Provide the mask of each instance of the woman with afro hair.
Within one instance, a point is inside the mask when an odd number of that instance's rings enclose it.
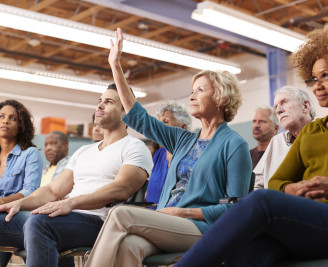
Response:
[[[287,156],[269,182],[269,188],[275,190],[257,190],[241,200],[218,219],[205,235],[185,254],[175,267],[196,267],[220,266],[224,262],[226,266],[271,266],[278,261],[285,259],[309,260],[327,258],[328,222],[328,164],[328,116],[309,123],[305,126],[293,144]],[[297,69],[300,76],[312,90],[321,107],[328,107],[328,27],[320,30],[315,30],[308,35],[305,42],[291,57],[291,62]]]

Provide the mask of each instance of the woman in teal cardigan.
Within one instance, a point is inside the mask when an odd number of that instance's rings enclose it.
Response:
[[[195,133],[190,132],[180,128],[167,126],[153,117],[147,114],[146,110],[137,102],[126,81],[120,63],[123,38],[121,30],[118,28],[116,44],[112,44],[109,61],[121,101],[126,113],[123,122],[164,147],[173,155],[159,203],[156,211],[138,207],[130,207],[122,206],[114,208],[110,211],[93,249],[86,266],[142,266],[143,258],[161,251],[170,252],[185,251],[203,236],[209,227],[229,208],[232,204],[219,204],[219,198],[231,196],[245,196],[248,192],[251,174],[251,162],[247,143],[235,132],[227,126],[227,122],[232,120],[241,104],[241,95],[236,78],[228,72],[203,71],[194,76],[192,83],[192,93],[190,97],[190,104],[191,114],[202,122],[202,129]]]

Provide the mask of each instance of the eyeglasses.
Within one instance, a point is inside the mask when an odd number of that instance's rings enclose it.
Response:
[[[318,78],[314,77],[310,79],[306,80],[305,81],[305,82],[308,87],[312,87],[318,82],[327,82],[328,80],[328,74],[326,74],[324,73],[322,77]]]

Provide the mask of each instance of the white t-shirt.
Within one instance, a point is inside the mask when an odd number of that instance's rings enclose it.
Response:
[[[74,179],[74,186],[69,196],[72,197],[92,193],[103,186],[113,182],[120,169],[124,165],[132,165],[137,166],[145,170],[148,174],[150,176],[153,165],[153,163],[150,151],[142,141],[128,135],[127,136],[106,147],[100,151],[98,147],[102,141],[94,144],[83,146],[74,153],[67,164],[66,168],[73,171]],[[108,208],[104,208],[91,210],[73,210],[79,212],[96,215],[104,220],[106,217],[108,212]]]

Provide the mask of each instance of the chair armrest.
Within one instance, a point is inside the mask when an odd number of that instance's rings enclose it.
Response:
[[[220,198],[219,203],[221,204],[236,203],[237,203],[239,198],[237,197],[228,197],[224,198]]]
[[[69,249],[62,251],[60,251],[59,254],[60,258],[63,258],[73,256],[84,256],[91,253],[92,247],[78,247],[76,248]]]
[[[237,203],[240,198],[241,197],[227,197],[225,198],[220,198],[219,202],[220,204]],[[255,174],[253,171],[251,174],[251,178],[249,188],[249,193],[251,193],[254,189],[255,178]]]
[[[145,258],[143,262],[144,265],[163,265],[167,266],[175,263],[183,256],[184,252],[180,252],[176,253],[171,253],[163,254],[151,255]]]

